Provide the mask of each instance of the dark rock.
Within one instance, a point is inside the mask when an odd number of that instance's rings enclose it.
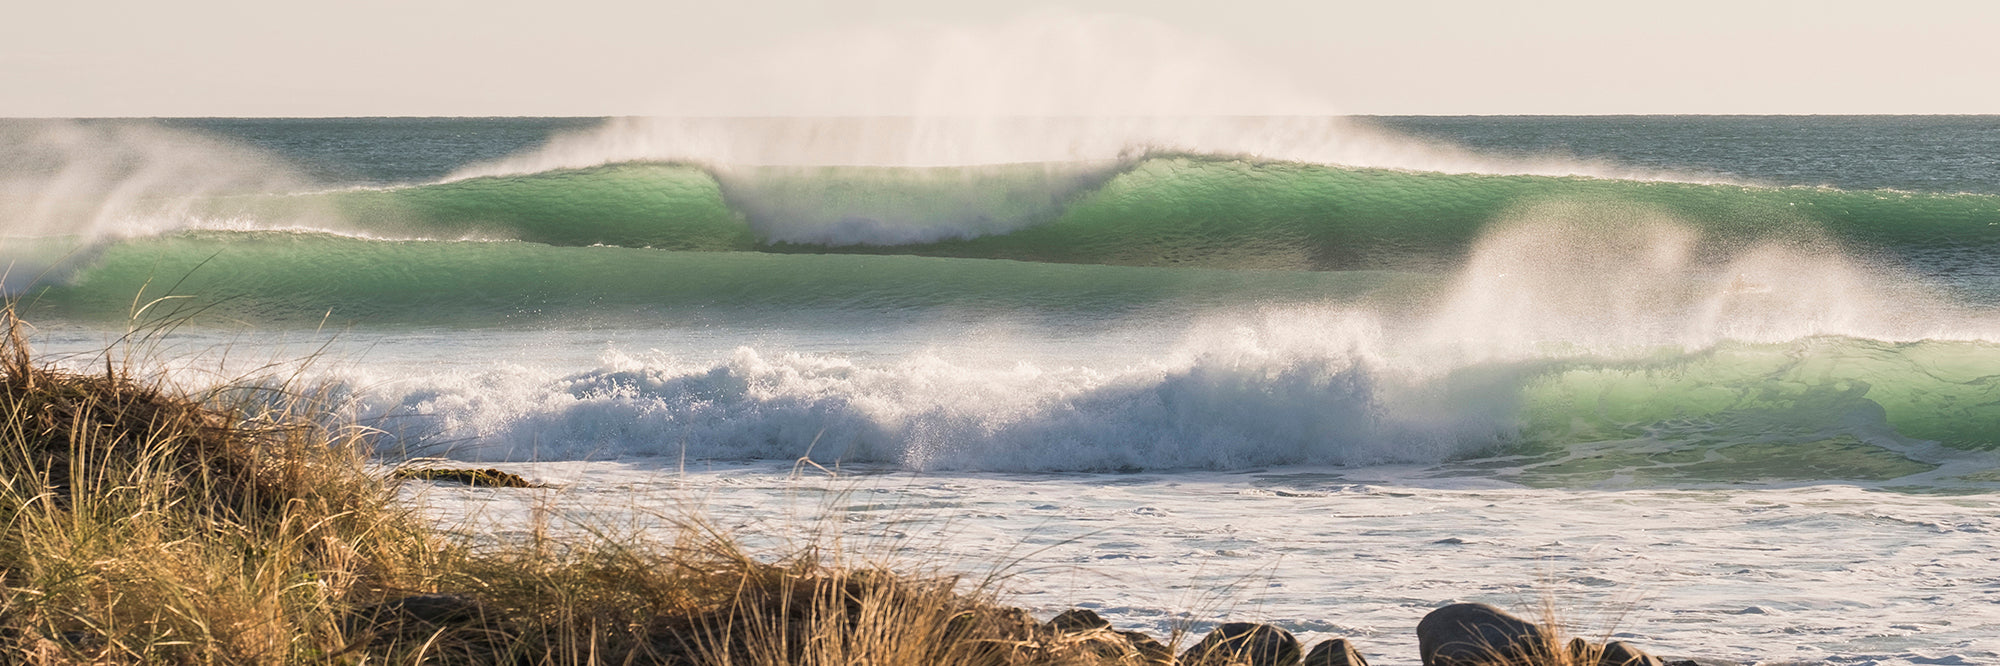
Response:
[[[982,606],[958,612],[947,620],[939,642],[939,646],[950,651],[952,645],[968,641],[974,644],[985,644],[989,647],[1005,644],[1023,646],[1033,643],[1039,634],[1047,633],[1047,627],[1024,610],[1018,608],[995,606]]]
[[[1142,634],[1136,640],[1130,635],[1138,632],[1117,632],[1101,629],[1094,629],[1084,632],[1065,635],[1077,649],[1094,657],[1091,663],[1127,666],[1170,666],[1174,663],[1171,650]]]
[[[1368,666],[1365,659],[1345,638],[1336,638],[1321,641],[1306,655],[1302,666]]]
[[[1609,641],[1604,646],[1597,662],[1598,666],[1667,666],[1662,660],[1622,641]]]
[[[1462,603],[1444,606],[1428,614],[1420,623],[1417,629],[1423,666],[1472,666],[1499,661],[1520,661],[1543,655],[1549,648],[1540,627],[1490,605],[1477,603]]]
[[[1290,632],[1272,625],[1257,623],[1226,623],[1217,628],[1181,655],[1180,662],[1186,666],[1223,666],[1227,664],[1246,664],[1250,666],[1296,666],[1300,661],[1302,649],[1299,642]]]
[[[1139,663],[1145,666],[1171,666],[1177,663],[1170,647],[1158,641],[1151,636],[1142,632],[1134,631],[1118,631],[1117,634],[1125,638],[1134,652],[1139,658]]]
[[[1060,614],[1051,619],[1046,625],[1050,629],[1058,633],[1070,634],[1099,629],[1107,629],[1111,624],[1089,609],[1071,609]]]
[[[1048,630],[1058,634],[1079,637],[1081,647],[1102,661],[1149,666],[1166,666],[1175,663],[1171,649],[1144,633],[1135,631],[1113,631],[1109,622],[1089,609],[1072,609],[1056,616],[1043,626]]]
[[[513,488],[530,488],[543,487],[519,476],[496,469],[466,469],[423,467],[402,467],[394,470],[390,475],[394,478],[459,483],[474,487]]]
[[[1593,646],[1581,638],[1573,638],[1567,646],[1573,664],[1589,664],[1595,666],[1668,666],[1662,660],[1621,641],[1610,641],[1600,646]]]

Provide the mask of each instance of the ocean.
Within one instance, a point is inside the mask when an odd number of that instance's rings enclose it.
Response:
[[[501,467],[557,485],[556,491],[411,490],[439,519],[504,536],[537,511],[645,531],[690,508],[774,548],[813,525],[839,525],[863,551],[974,573],[1000,570],[1005,597],[1044,617],[1071,606],[1093,608],[1119,626],[1163,634],[1231,620],[1271,621],[1306,637],[1347,636],[1376,664],[1416,664],[1414,625],[1431,608],[1462,599],[1533,612],[1551,602],[1585,635],[1611,635],[1662,654],[1747,663],[1970,664],[2000,661],[2000,271],[2000,116],[1620,116],[1272,118],[214,119],[0,121],[0,281],[46,353],[79,367],[102,367],[106,347],[190,386],[297,387],[375,431],[384,463],[426,456]]]

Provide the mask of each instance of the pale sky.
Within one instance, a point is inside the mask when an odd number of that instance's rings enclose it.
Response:
[[[1070,3],[753,0],[677,2],[622,0],[288,0],[8,1],[0,27],[0,116],[902,115],[933,112],[1112,113],[1601,114],[1648,113],[2000,113],[2000,2],[1985,0],[1824,1],[1740,0],[1490,2],[1433,0],[1355,3],[1328,1],[1096,0]]]

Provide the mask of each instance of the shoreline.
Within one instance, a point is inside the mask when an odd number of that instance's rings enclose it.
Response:
[[[749,626],[786,645],[824,641],[885,653],[878,663],[1070,664],[1141,654],[1140,644],[1077,639],[1041,618],[1086,609],[1118,631],[1139,631],[1181,656],[1211,630],[1252,619],[1301,638],[1300,652],[1338,637],[1379,663],[1412,663],[1421,615],[1468,595],[1516,608],[1533,607],[1535,595],[1567,609],[1603,607],[1599,580],[1665,573],[1699,585],[1683,572],[1618,568],[1646,558],[1574,559],[1649,530],[1625,510],[1594,513],[1563,498],[1597,493],[1630,502],[1660,494],[1659,511],[1712,491],[1550,491],[1533,489],[1369,487],[1346,477],[1284,469],[1166,480],[1159,475],[870,475],[817,479],[764,464],[680,474],[674,494],[646,491],[631,476],[587,479],[592,463],[545,463],[581,477],[528,480],[548,489],[463,488],[427,481],[393,481],[362,432],[329,426],[312,412],[281,412],[224,390],[183,394],[153,385],[114,365],[99,375],[44,368],[17,337],[4,350],[10,437],[0,473],[10,480],[4,506],[20,528],[0,548],[8,584],[0,651],[28,663],[226,660],[242,663],[319,663],[359,657],[403,664],[443,645],[468,664],[535,654],[564,663],[588,663],[607,654],[672,663],[807,663],[751,657],[773,649],[718,638]],[[1762,521],[1789,503],[1802,515],[1855,500],[1838,487],[1744,491],[1732,510]],[[1653,612],[1670,604],[1651,599],[1614,633],[1578,632],[1676,656],[1701,631],[1644,636],[1674,626]],[[1442,537],[1419,531],[1444,506],[1472,508],[1493,525]],[[1741,545],[1661,533],[1665,550],[1709,559]],[[1540,534],[1507,535],[1562,510],[1576,535],[1535,547]],[[1551,557],[1575,560],[1560,587],[1580,585],[1584,595],[1548,597],[1552,582],[1531,569]],[[1299,522],[1243,523],[1258,514],[1330,519],[1324,539],[1300,541]],[[438,521],[438,497],[447,512],[484,506],[503,527]],[[964,528],[871,543],[870,530],[929,530],[926,523]],[[785,496],[845,512],[839,519],[786,511]],[[1772,604],[1748,607],[1811,625],[1808,609]],[[1771,663],[1738,648],[1698,664]],[[1322,566],[1341,561],[1351,574],[1290,574],[1282,566]],[[1924,510],[1926,497],[1876,505],[1878,514]],[[1172,568],[1148,568],[1149,557],[1206,552]],[[1739,608],[1671,608],[1728,619],[1752,611]],[[1041,531],[994,527],[1009,518],[1040,520]],[[1120,582],[1089,572],[1106,569],[1136,572]],[[966,570],[983,565],[995,570],[969,585]],[[217,631],[223,625],[261,627],[256,632]],[[791,524],[743,520],[791,516]],[[1134,605],[1148,588],[1162,597]]]

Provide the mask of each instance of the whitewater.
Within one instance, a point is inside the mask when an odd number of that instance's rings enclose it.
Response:
[[[1416,663],[1413,626],[1432,607],[1462,599],[1530,610],[1553,598],[1585,635],[1610,634],[1658,653],[1740,663],[1973,664],[2000,658],[2000,578],[1990,544],[2000,500],[2000,121],[1992,117],[325,119],[0,122],[0,217],[8,294],[37,329],[35,344],[83,368],[138,329],[136,353],[188,385],[307,386],[373,430],[384,462],[429,456],[496,465],[555,485],[550,492],[412,488],[437,515],[472,532],[505,535],[536,513],[649,530],[692,506],[756,540],[837,524],[871,550],[975,573],[1002,566],[1009,598],[1044,617],[1074,605],[1155,634],[1261,619],[1310,637],[1349,636],[1376,664]]]

